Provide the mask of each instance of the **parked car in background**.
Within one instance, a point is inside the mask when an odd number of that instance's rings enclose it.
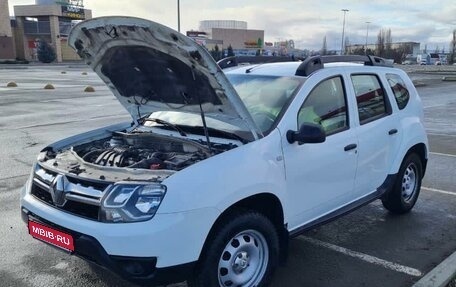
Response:
[[[417,63],[421,65],[430,65],[431,63],[431,58],[429,54],[423,53],[425,54],[419,54],[417,57]]]
[[[402,63],[402,64],[407,65],[412,65],[417,64],[417,57],[412,55],[413,54],[408,54],[405,58],[403,62]]]
[[[441,65],[441,55],[440,57],[439,53],[431,53],[429,54],[430,56],[430,60],[429,64],[432,65]]]
[[[416,62],[416,58],[414,59],[407,59],[402,62],[403,65],[414,65],[418,62]]]
[[[132,120],[67,138],[45,147],[40,153],[22,192],[20,201],[22,217],[32,237],[106,268],[133,282],[143,284],[162,284],[187,280],[190,286],[264,286],[269,282],[278,263],[286,259],[288,239],[379,199],[387,211],[398,214],[408,213],[417,201],[428,158],[428,143],[423,123],[423,109],[419,95],[406,73],[387,64],[383,59],[370,56],[345,56],[311,57],[302,62],[260,64],[234,67],[222,71],[205,49],[187,37],[169,28],[147,20],[127,17],[103,17],[82,22],[72,30],[68,42],[106,84],[131,115]]]

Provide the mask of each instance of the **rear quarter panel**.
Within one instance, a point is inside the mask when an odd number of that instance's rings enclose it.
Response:
[[[393,109],[393,113],[397,114],[397,119],[399,123],[399,129],[401,141],[396,155],[392,163],[391,162],[390,174],[394,174],[398,172],[402,162],[407,153],[414,145],[422,143],[426,145],[426,152],[425,157],[428,158],[428,153],[429,149],[428,145],[428,141],[424,125],[424,113],[421,99],[413,83],[405,72],[399,69],[392,69],[392,70],[384,72],[382,76]],[[391,73],[399,75],[404,81],[409,92],[410,96],[409,102],[404,109],[400,110],[397,105],[394,95],[386,79],[386,74]]]

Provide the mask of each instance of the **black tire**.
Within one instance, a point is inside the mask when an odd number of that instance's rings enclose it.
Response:
[[[409,212],[414,206],[418,198],[420,191],[423,172],[422,169],[422,163],[420,158],[416,153],[408,154],[403,161],[392,189],[382,200],[383,206],[392,213],[401,214]]]
[[[279,256],[279,237],[276,228],[267,217],[255,211],[237,210],[229,213],[218,223],[207,242],[204,249],[201,257],[195,269],[194,276],[188,281],[188,285],[193,287],[232,286],[243,286],[247,287],[254,286],[267,286],[270,279],[277,265]],[[237,279],[230,285],[228,279]],[[228,266],[231,268],[226,268],[222,266]],[[260,249],[266,251],[262,253]],[[252,273],[251,279],[245,279],[250,277]],[[245,280],[240,280],[242,276]]]

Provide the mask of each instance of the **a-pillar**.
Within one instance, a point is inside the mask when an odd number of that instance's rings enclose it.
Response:
[[[55,50],[57,63],[58,62],[62,62],[62,52],[60,34],[59,17],[57,16],[49,16],[50,24],[51,40]]]

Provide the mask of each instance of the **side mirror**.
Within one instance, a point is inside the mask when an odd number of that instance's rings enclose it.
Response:
[[[321,126],[316,124],[310,123],[303,123],[297,132],[289,130],[286,135],[288,142],[291,144],[297,141],[299,145],[306,143],[320,143],[325,142],[326,138],[325,132]]]

